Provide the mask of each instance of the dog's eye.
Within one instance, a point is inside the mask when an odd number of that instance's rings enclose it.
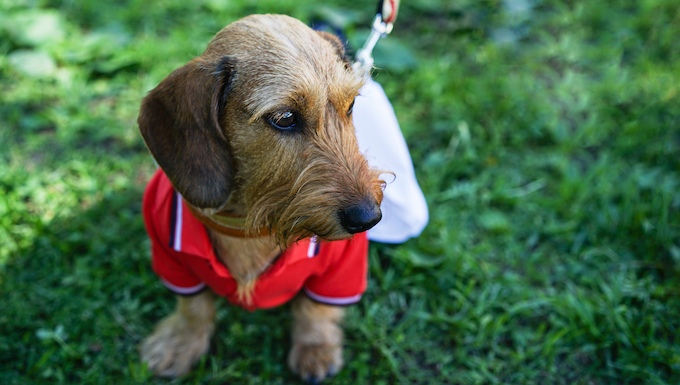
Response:
[[[347,115],[348,117],[352,114],[354,105],[355,104],[355,100],[353,100],[348,110]]]
[[[295,113],[291,111],[283,111],[272,115],[269,119],[269,123],[275,127],[282,130],[289,130],[297,126],[297,121]]]

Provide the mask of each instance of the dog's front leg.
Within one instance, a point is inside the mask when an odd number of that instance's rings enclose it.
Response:
[[[308,382],[315,383],[335,374],[343,365],[342,350],[343,331],[339,325],[342,319],[344,311],[340,307],[321,304],[313,301],[304,295],[299,295],[292,304],[293,318],[292,347],[289,353],[288,362],[292,370],[297,373]]]
[[[141,350],[142,361],[147,363],[149,368],[157,375],[167,377],[179,377],[189,372],[193,364],[208,351],[209,342],[214,330],[215,313],[212,294],[208,289],[198,294],[190,297],[177,296],[177,307],[174,312],[159,322],[156,327],[153,334],[142,343]]]

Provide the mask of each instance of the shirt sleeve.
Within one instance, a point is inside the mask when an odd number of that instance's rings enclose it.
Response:
[[[323,274],[314,276],[307,280],[304,289],[307,296],[318,302],[331,305],[350,305],[359,301],[366,289],[367,283],[367,267],[368,241],[366,233],[361,233],[346,241],[339,241],[322,244],[320,253],[327,253],[330,261]]]
[[[145,226],[151,242],[152,269],[160,277],[163,284],[174,293],[182,295],[190,295],[198,293],[205,288],[205,284],[193,275],[191,271],[182,263],[184,255],[180,252],[175,250],[170,244],[171,238],[174,242],[177,235],[173,230],[178,225],[176,208],[177,204],[176,195],[170,184],[164,179],[160,169],[148,184],[143,197],[143,213]]]
[[[182,265],[179,253],[174,252],[167,249],[153,239],[152,242],[152,268],[160,278],[165,287],[174,293],[181,295],[192,295],[200,292],[207,286],[193,275],[191,271]]]

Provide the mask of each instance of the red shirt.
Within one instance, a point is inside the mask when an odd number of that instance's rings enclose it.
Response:
[[[159,169],[146,187],[143,200],[143,211],[146,228],[151,239],[152,267],[167,288],[180,295],[191,295],[199,292],[208,286],[217,294],[225,297],[232,303],[250,310],[278,306],[290,300],[302,289],[312,300],[333,305],[346,305],[358,302],[366,288],[368,240],[365,233],[356,234],[352,239],[328,242],[317,242],[315,238],[303,239],[293,244],[279,256],[277,260],[258,277],[250,305],[240,301],[236,294],[237,284],[227,269],[217,258],[205,228],[189,211],[180,195],[176,192],[164,173]]]

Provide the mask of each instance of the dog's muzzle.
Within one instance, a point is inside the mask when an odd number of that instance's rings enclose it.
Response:
[[[366,231],[373,227],[381,220],[382,216],[379,204],[371,199],[365,199],[358,204],[341,210],[339,214],[341,224],[348,233],[353,234]]]

